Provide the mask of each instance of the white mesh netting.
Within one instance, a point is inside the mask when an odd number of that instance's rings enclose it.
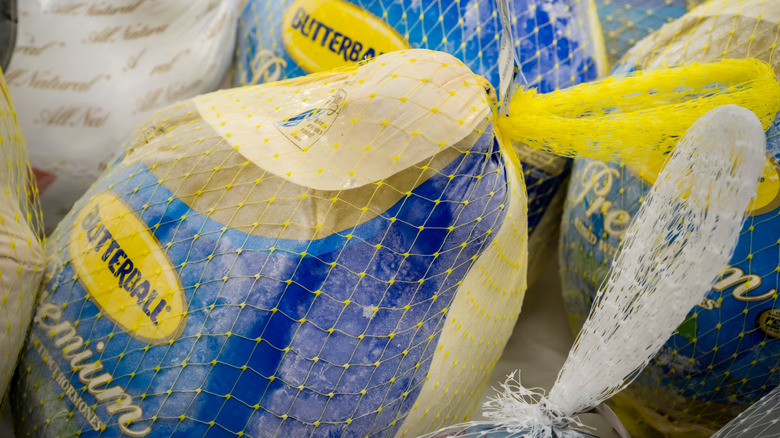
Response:
[[[575,415],[592,409],[625,387],[656,353],[694,305],[699,302],[731,256],[736,245],[736,235],[744,220],[742,213],[754,197],[762,166],[761,152],[765,146],[763,128],[753,113],[737,106],[724,106],[708,112],[693,125],[678,144],[628,230],[621,255],[614,264],[607,281],[599,292],[592,310],[549,395],[525,389],[511,376],[498,396],[487,405],[487,416],[504,430],[532,437],[554,437],[578,433],[566,430],[570,424],[579,425]],[[484,433],[484,428],[473,435]]]
[[[775,438],[780,437],[780,387],[777,388],[765,396],[715,434],[712,438]]]

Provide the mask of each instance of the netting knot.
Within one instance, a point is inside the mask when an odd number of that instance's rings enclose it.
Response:
[[[547,398],[545,391],[541,388],[526,388],[521,385],[519,377],[513,371],[501,385],[502,389],[484,405],[485,411],[484,415],[492,421],[505,427],[510,431],[523,431],[530,436],[537,438],[566,436],[571,424],[583,427],[587,427],[575,417],[564,412]]]

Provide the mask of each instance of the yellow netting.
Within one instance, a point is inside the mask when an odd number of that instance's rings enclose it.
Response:
[[[545,94],[538,94],[533,90],[524,90],[515,94],[511,103],[509,117],[497,117],[497,125],[505,139],[558,155],[634,163],[643,162],[651,158],[662,159],[664,154],[673,148],[680,136],[699,117],[711,109],[726,104],[737,104],[755,112],[765,128],[769,127],[780,104],[780,87],[770,66],[762,61],[748,59],[744,60],[725,60],[715,63],[691,64],[686,66],[642,73],[638,72],[625,77],[609,77],[599,81]]]
[[[287,81],[216,92],[162,110],[136,130],[125,155],[99,179],[48,240],[49,276],[16,383],[14,410],[21,436],[145,435],[230,436],[414,436],[470,417],[512,330],[523,300],[527,259],[527,196],[516,157],[499,145],[492,128],[491,87],[452,56],[439,52],[413,50],[394,52],[355,67]]]
[[[604,37],[605,46],[609,61],[611,66],[638,42],[665,24],[671,22],[699,4],[703,3],[707,0],[595,0]]]
[[[42,221],[37,191],[28,160],[26,146],[4,78],[0,73],[0,295],[0,400],[4,396],[14,370],[32,315],[33,306],[43,273],[44,259],[43,252]]]

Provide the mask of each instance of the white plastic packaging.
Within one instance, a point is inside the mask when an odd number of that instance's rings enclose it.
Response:
[[[217,88],[227,71],[232,57],[239,0],[123,0],[119,1],[25,0],[18,3],[19,23],[16,45],[6,76],[9,88],[16,102],[20,122],[27,137],[31,162],[38,178],[47,233],[53,228],[102,171],[139,121],[166,105]]]

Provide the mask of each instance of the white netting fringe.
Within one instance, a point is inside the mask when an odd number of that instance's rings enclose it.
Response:
[[[485,416],[491,420],[499,423],[510,431],[525,432],[535,429],[539,435],[550,436],[557,430],[565,433],[558,432],[558,437],[566,436],[567,429],[570,424],[582,428],[588,428],[585,424],[581,423],[577,417],[564,414],[560,409],[549,403],[543,388],[525,388],[520,384],[519,372],[514,372],[507,377],[505,382],[500,385],[503,390],[484,404]]]
[[[693,306],[700,302],[732,255],[743,223],[743,214],[755,195],[764,160],[766,138],[761,125],[754,113],[735,105],[727,105],[712,110],[696,121],[677,145],[628,230],[620,255],[612,266],[607,280],[597,295],[588,318],[568,356],[549,395],[524,388],[511,376],[503,386],[504,392],[486,404],[487,415],[500,430],[522,430],[528,438],[578,436],[570,427],[582,426],[574,415],[591,410],[627,386],[673,333]]]

